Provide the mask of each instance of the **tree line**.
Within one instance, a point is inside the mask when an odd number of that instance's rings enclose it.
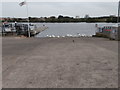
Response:
[[[59,15],[58,17],[53,16],[49,17],[43,17],[37,18],[39,17],[30,17],[28,18],[30,19],[26,18],[3,18],[5,19],[1,21],[3,22],[7,21],[8,22],[16,22],[14,21],[19,22],[27,22],[29,20],[30,23],[31,22],[42,22],[40,23],[44,22],[48,23],[46,22],[51,23],[64,23],[79,22],[87,22],[88,23],[101,22],[116,23],[117,21],[117,17],[115,16],[109,16],[95,17],[80,18],[77,18],[66,16]]]

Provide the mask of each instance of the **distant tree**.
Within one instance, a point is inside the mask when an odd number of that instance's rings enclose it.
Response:
[[[63,17],[64,16],[60,15],[59,14],[58,19],[63,19]]]
[[[49,17],[52,19],[56,19],[56,17],[54,16]]]

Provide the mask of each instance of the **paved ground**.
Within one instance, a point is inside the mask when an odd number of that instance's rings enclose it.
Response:
[[[117,41],[111,41],[107,39],[97,38],[44,38],[14,38],[10,37],[12,38],[3,38],[3,42],[2,47],[3,51],[2,54],[2,74],[3,88],[107,88],[105,87],[112,88],[117,88],[118,84],[118,70],[117,72],[118,66],[118,55],[117,51],[118,49],[118,45]]]
[[[0,90],[2,87],[2,38],[0,36]]]

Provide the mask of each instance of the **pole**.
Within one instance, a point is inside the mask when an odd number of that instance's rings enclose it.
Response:
[[[118,9],[118,14],[117,23],[119,23],[120,13],[120,2],[119,0]]]
[[[117,21],[118,25],[117,24],[118,28],[118,40],[120,40],[120,26],[119,22],[120,18],[119,20],[120,16],[120,0],[119,0],[118,9],[118,17]]]
[[[26,1],[26,7],[28,20],[27,19],[28,23],[28,37],[30,37],[30,30],[29,27],[30,29],[29,25],[30,19],[29,21],[29,16],[28,5],[27,0]]]

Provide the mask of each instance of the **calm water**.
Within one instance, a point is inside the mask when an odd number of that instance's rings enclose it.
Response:
[[[62,36],[60,37],[65,36],[74,36],[72,37],[80,36],[84,36],[82,35],[86,36],[90,36],[95,35],[96,29],[95,24],[97,23],[40,23],[38,24],[37,25],[37,26],[41,26],[44,25],[48,27],[48,29],[38,34],[36,37],[47,37],[56,36],[54,37],[58,36]],[[99,26],[106,25],[115,25],[110,23],[109,24],[107,23],[98,23]]]

